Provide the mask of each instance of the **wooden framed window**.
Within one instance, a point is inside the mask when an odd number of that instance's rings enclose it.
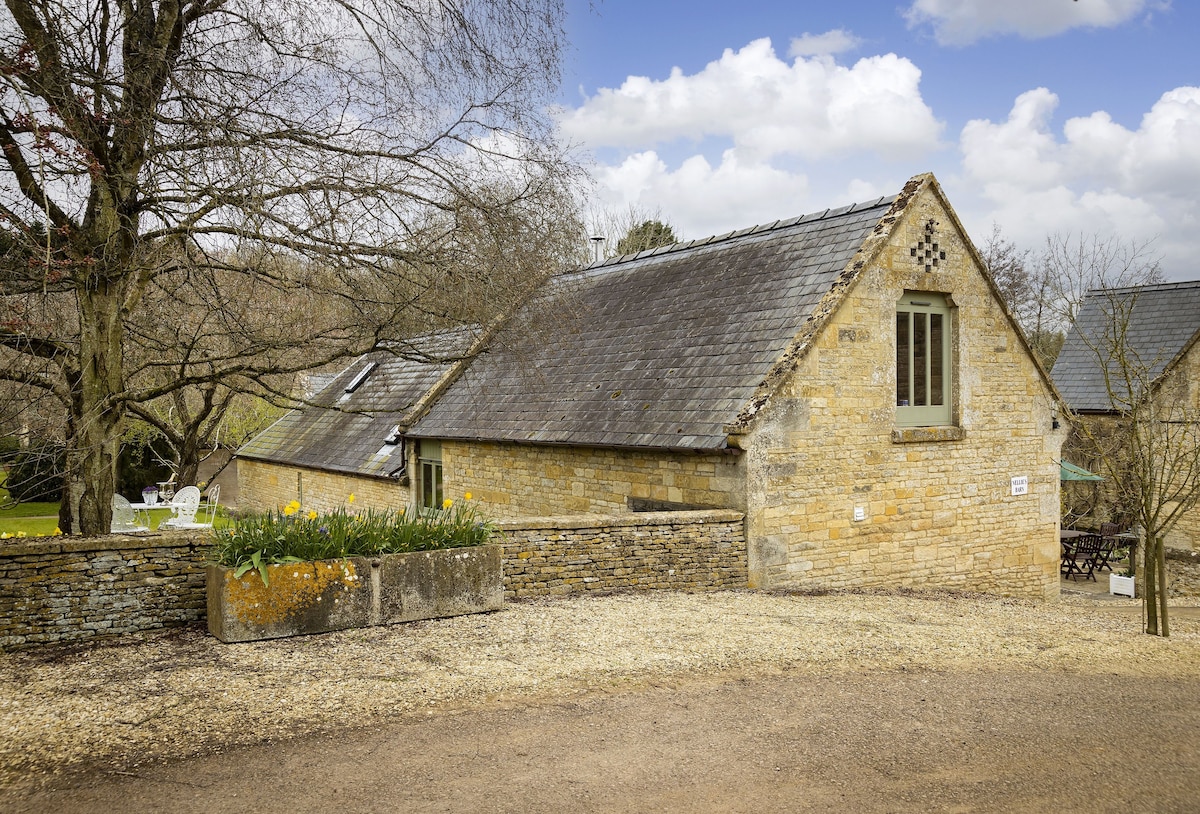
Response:
[[[896,425],[904,427],[949,426],[952,422],[953,392],[952,309],[944,295],[924,292],[906,292],[897,304],[896,315]]]
[[[418,460],[418,476],[419,502],[422,507],[441,508],[444,499],[441,448],[440,441],[420,440],[417,456]]]

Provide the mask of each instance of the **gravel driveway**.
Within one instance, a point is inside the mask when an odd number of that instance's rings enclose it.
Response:
[[[419,723],[429,716],[453,716],[457,725],[497,711],[608,697],[652,698],[654,692],[717,691],[716,686],[786,677],[826,687],[880,685],[918,675],[975,686],[986,680],[1015,686],[1013,677],[1063,677],[1064,692],[1085,693],[1089,683],[1108,684],[1107,703],[1142,686],[1162,686],[1193,700],[1200,685],[1200,622],[1195,611],[1176,613],[1170,640],[1142,635],[1135,601],[1098,602],[1079,597],[1040,604],[967,595],[903,593],[844,593],[816,596],[729,591],[697,594],[653,593],[514,603],[495,613],[267,642],[223,645],[195,627],[110,644],[47,648],[0,655],[0,801],[35,803],[37,791],[136,775],[159,764],[255,745],[239,761],[270,743],[336,731],[376,732],[381,727]],[[1184,732],[1196,761],[1196,729]]]

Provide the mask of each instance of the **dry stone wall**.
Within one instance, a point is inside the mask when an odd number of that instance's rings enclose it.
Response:
[[[205,617],[205,603],[203,562],[208,545],[207,532],[178,532],[142,537],[115,535],[99,538],[34,538],[22,544],[0,545],[0,648],[86,639],[97,636],[121,634],[194,622]]]
[[[205,557],[210,544],[207,531],[180,531],[143,536],[115,535],[91,539],[43,538],[0,546],[0,648],[84,640],[191,623],[206,619]],[[693,589],[746,588],[747,578],[743,515],[724,510],[529,519],[504,523],[502,563],[506,598],[566,595],[583,591],[639,589]]]
[[[500,523],[507,539],[503,544],[505,594],[507,598],[558,596],[587,592],[638,589],[706,590],[747,587],[747,563],[743,516],[740,512],[719,510],[525,519]]]

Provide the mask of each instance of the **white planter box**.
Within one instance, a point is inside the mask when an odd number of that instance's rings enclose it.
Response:
[[[1123,595],[1131,598],[1135,597],[1135,578],[1132,576],[1123,576],[1113,573],[1109,577],[1110,585],[1110,594],[1115,595]]]

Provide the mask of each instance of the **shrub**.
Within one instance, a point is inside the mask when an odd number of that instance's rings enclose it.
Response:
[[[117,464],[117,491],[136,500],[144,487],[172,479],[174,473],[170,464],[164,462],[170,460],[173,451],[161,435],[155,435],[137,436],[132,440],[126,439],[122,445]]]
[[[7,436],[0,439],[0,465],[4,465],[10,463],[16,456],[20,454],[22,448],[19,437],[13,436]]]
[[[255,568],[267,584],[267,565],[271,564],[440,549],[484,544],[496,530],[493,522],[482,518],[469,498],[460,502],[447,501],[442,509],[367,510],[355,512],[344,506],[332,512],[307,511],[296,501],[278,511],[245,516],[226,527],[213,530],[214,545],[209,557],[214,563],[235,569],[235,577]]]

